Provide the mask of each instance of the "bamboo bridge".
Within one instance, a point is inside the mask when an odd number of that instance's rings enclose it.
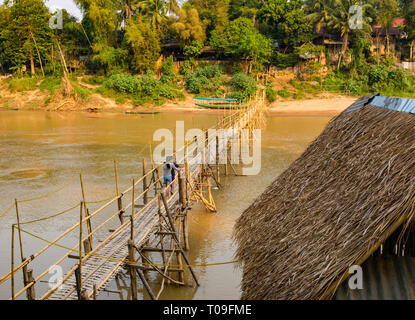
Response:
[[[229,111],[214,128],[225,129],[226,143],[219,143],[219,138],[209,139],[206,130],[204,139],[207,146],[201,153],[195,139],[192,144],[186,143],[182,161],[175,156],[177,163],[183,163],[173,194],[165,194],[169,187],[163,187],[162,165],[156,165],[150,160],[151,169],[147,170],[146,158],[142,160],[143,175],[134,180],[128,189],[119,192],[117,164],[114,160],[116,196],[94,211],[89,210],[81,175],[82,200],[79,204],[79,222],[73,225],[51,241],[25,230],[20,222],[18,202],[14,203],[18,222],[12,226],[11,271],[0,279],[0,285],[8,280],[11,284],[11,299],[23,298],[24,292],[29,300],[39,299],[64,300],[82,300],[95,299],[123,269],[127,269],[131,280],[131,299],[138,299],[138,282],[140,280],[149,298],[158,300],[166,284],[185,285],[185,272],[189,272],[194,285],[200,285],[186,254],[189,249],[188,212],[193,201],[199,201],[210,211],[217,210],[211,193],[211,180],[220,188],[220,167],[219,162],[211,166],[200,160],[210,156],[209,152],[215,149],[217,160],[220,154],[228,153],[232,139],[244,128],[253,128],[258,125],[262,110],[263,100],[257,98],[243,109]],[[49,250],[58,247],[67,250],[65,254],[42,272],[35,276],[31,267]],[[46,275],[65,261],[73,265],[53,287],[42,288],[40,295],[35,289],[36,285],[43,282]],[[22,233],[47,243],[42,249],[28,257],[23,256]],[[162,280],[159,291],[155,294],[150,285],[149,272],[156,272]],[[109,231],[110,235],[100,242],[96,238],[96,233],[105,231],[115,221],[119,221],[119,227]],[[80,240],[70,248],[58,243],[71,234]],[[15,237],[19,242],[20,263],[15,256]],[[23,286],[17,288],[16,275],[22,271]],[[222,165],[227,176],[229,166],[236,172],[232,164]]]

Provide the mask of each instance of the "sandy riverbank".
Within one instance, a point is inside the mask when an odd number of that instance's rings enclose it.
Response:
[[[282,101],[275,102],[267,108],[267,115],[287,115],[285,116],[292,115],[304,116],[311,115],[332,116],[339,114],[352,104],[353,104],[356,99],[355,97],[343,96],[335,96],[328,98],[324,98],[304,100]]]
[[[129,103],[120,104],[116,103],[114,99],[106,97],[96,93],[91,94],[88,98],[84,100],[64,99],[52,98],[50,102],[45,103],[49,97],[38,89],[34,91],[24,92],[11,92],[8,90],[2,90],[0,97],[0,109],[36,110],[51,111],[105,112],[124,113],[128,111],[148,113],[152,112],[175,113],[210,113],[214,114],[223,113],[223,110],[208,109],[196,106],[192,95],[186,95],[185,100],[180,100],[168,102],[160,106],[150,106],[136,107]],[[298,100],[279,100],[267,105],[267,115],[284,116],[292,115],[305,116],[333,116],[340,113],[354,102],[357,98],[353,97],[331,94],[327,94],[312,99]]]

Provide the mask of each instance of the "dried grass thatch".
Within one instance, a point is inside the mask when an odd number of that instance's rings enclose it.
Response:
[[[331,298],[350,266],[361,263],[400,225],[408,227],[415,213],[415,115],[368,105],[354,112],[345,112],[330,122],[324,131],[291,166],[272,183],[240,217],[235,227],[235,238],[238,244],[237,256],[243,260],[242,299],[310,299]]]

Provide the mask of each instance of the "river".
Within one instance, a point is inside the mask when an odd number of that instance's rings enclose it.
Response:
[[[79,173],[83,172],[88,201],[94,201],[110,197],[115,194],[113,160],[117,158],[120,184],[121,188],[127,187],[133,178],[141,175],[141,160],[143,156],[149,158],[149,146],[155,130],[162,128],[174,130],[177,121],[184,121],[186,130],[192,128],[208,128],[215,124],[221,115],[188,113],[169,113],[138,115],[129,115],[114,113],[60,113],[21,111],[0,111],[0,216],[17,199],[21,201],[50,193],[62,186],[68,185],[64,189],[47,197],[32,201],[18,203],[22,222],[44,217],[71,207],[81,200]],[[189,215],[190,233],[190,250],[188,256],[192,264],[209,264],[234,260],[235,246],[232,240],[232,232],[235,221],[246,207],[285,169],[304,151],[308,144],[322,132],[330,117],[276,117],[267,117],[266,126],[262,133],[262,154],[261,173],[256,176],[236,176],[220,177],[224,188],[213,192],[218,211],[215,215],[207,212],[198,204],[194,205]],[[201,284],[199,288],[167,286],[160,299],[240,299],[241,270],[236,264],[194,268]],[[52,219],[25,225],[26,230],[50,240],[79,220],[79,208]],[[11,224],[17,219],[13,208],[0,221],[0,276],[10,271]],[[107,288],[120,293],[103,292],[98,299],[128,299],[128,277],[121,275],[118,279],[111,282]],[[54,248],[35,260],[34,271],[35,276],[66,252],[60,248]],[[46,244],[42,241],[23,234],[24,256],[30,256]],[[0,299],[10,298],[10,281],[0,285]],[[59,243],[65,245],[74,245],[76,238],[70,238]],[[23,287],[20,275],[16,280],[17,289]],[[154,287],[159,282],[159,278],[155,275],[151,277]],[[72,265],[68,263],[61,266],[66,270]],[[191,284],[191,278],[186,278],[187,282]]]

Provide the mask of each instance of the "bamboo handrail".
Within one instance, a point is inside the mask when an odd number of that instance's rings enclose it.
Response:
[[[118,195],[118,179],[116,182],[116,196],[90,214],[83,218],[72,226],[67,229],[44,247],[34,254],[23,260],[16,268],[12,263],[12,270],[0,279],[0,285],[11,278],[14,274],[22,269],[52,246],[79,226],[86,222],[88,223],[91,219],[120,199],[127,193],[130,192],[147,177],[152,176],[156,173],[157,178],[151,183],[138,196],[133,198],[133,201],[126,206],[121,209],[123,210],[118,210],[97,227],[94,230],[88,229],[88,234],[83,237],[82,242],[89,238],[122,212],[129,208],[141,198],[150,191],[155,184],[162,183],[162,178],[157,175],[163,163],[151,167],[152,169],[133,182],[133,185],[127,188]],[[209,129],[221,127],[228,130],[237,123],[240,128],[243,120],[248,123],[251,115],[249,111],[256,111],[256,107],[251,109],[245,114],[248,109],[248,107],[221,119],[221,121]],[[101,243],[93,250],[81,259],[80,257],[80,263],[84,262],[94,253],[105,245],[109,241],[125,229],[129,222],[126,222],[119,227],[116,232],[112,233],[106,240]],[[12,299],[19,297],[23,292],[32,286],[49,272],[50,267],[32,281],[26,285],[15,295],[12,289]],[[176,154],[184,149],[187,151],[182,160],[183,161],[199,147],[196,142],[189,152],[187,144],[172,154]],[[80,245],[78,244],[51,266],[56,266],[71,254]],[[133,215],[135,217],[144,211],[150,205],[154,202],[156,198],[151,199],[143,208]],[[66,281],[73,273],[78,266],[74,266],[65,276],[62,282]],[[59,284],[44,294],[41,299],[45,299],[56,290]],[[171,202],[179,191],[176,191],[166,202]],[[85,195],[83,192],[83,200],[84,210],[86,211]],[[116,161],[114,164],[117,180],[117,170]],[[209,146],[209,137],[205,137],[203,142],[208,141]],[[203,130],[204,134],[210,129]],[[192,161],[198,157],[193,157]],[[98,288],[105,282],[104,280]],[[169,187],[173,182],[166,186]],[[82,184],[82,175],[81,178],[81,186]],[[244,113],[244,117],[240,116]],[[133,207],[133,213],[135,208]]]

